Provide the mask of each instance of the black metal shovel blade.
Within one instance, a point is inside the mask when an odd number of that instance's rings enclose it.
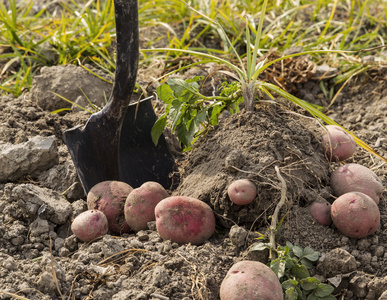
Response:
[[[174,159],[170,152],[167,144],[162,134],[156,147],[151,139],[151,131],[153,126],[157,119],[153,109],[151,100],[149,98],[136,103],[129,105],[122,127],[120,143],[119,161],[120,169],[120,180],[126,182],[134,188],[141,186],[144,182],[151,181],[155,181],[159,183],[167,189],[171,188],[171,186],[177,183],[177,177],[172,175],[175,168],[175,164]]]
[[[118,162],[119,148],[120,120],[116,118],[112,118],[101,112],[91,115],[85,127],[78,126],[64,132],[64,138],[81,182],[86,195],[94,185],[100,182],[108,180],[120,180]]]

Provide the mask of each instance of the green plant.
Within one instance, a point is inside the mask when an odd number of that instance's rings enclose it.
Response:
[[[304,109],[323,124],[341,126],[322,112],[318,107],[300,99],[271,83],[259,80],[259,75],[274,63],[290,58],[302,55],[311,54],[331,53],[336,54],[353,51],[331,50],[320,50],[306,51],[283,56],[268,62],[262,60],[257,63],[258,57],[258,52],[261,40],[264,17],[268,0],[264,0],[262,7],[257,30],[256,29],[254,44],[250,34],[252,25],[245,18],[246,47],[245,64],[221,25],[216,21],[203,14],[181,0],[178,0],[216,26],[223,34],[238,62],[239,66],[226,59],[207,53],[184,49],[178,49],[164,48],[143,50],[144,52],[151,51],[176,51],[204,58],[204,62],[211,61],[228,66],[234,72],[222,71],[236,80],[234,86],[235,92],[227,98],[220,96],[205,97],[199,93],[198,79],[187,80],[171,79],[167,81],[168,86],[162,85],[158,90],[159,97],[168,105],[166,111],[155,124],[152,130],[152,138],[155,144],[167,124],[167,117],[168,113],[171,120],[170,124],[173,130],[177,130],[177,135],[181,142],[185,146],[185,150],[189,149],[197,137],[205,131],[209,124],[214,123],[221,112],[241,101],[239,96],[242,95],[244,104],[247,111],[254,111],[258,95],[265,94],[272,99],[276,98],[271,94],[274,93],[287,99]],[[351,133],[347,131],[361,147],[385,161],[387,160],[379,155],[368,145]],[[203,107],[209,104],[208,110]],[[219,104],[218,100],[225,101]]]
[[[276,258],[271,261],[269,265],[270,269],[276,274],[281,283],[285,295],[285,299],[290,300],[305,299],[310,300],[314,299],[325,300],[332,300],[337,298],[332,295],[334,288],[330,285],[322,283],[316,278],[310,276],[309,269],[311,269],[318,259],[318,253],[309,247],[302,248],[301,246],[291,244],[290,242],[286,242],[286,246],[277,246],[277,248],[273,248],[271,243],[258,242],[252,246],[251,251],[261,251],[268,249],[275,252]]]

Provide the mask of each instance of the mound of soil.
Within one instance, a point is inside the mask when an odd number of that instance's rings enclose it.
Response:
[[[272,214],[275,206],[280,197],[281,189],[278,176],[276,175],[275,166],[279,168],[286,182],[288,195],[288,199],[296,204],[304,206],[320,197],[321,190],[326,186],[329,173],[329,163],[324,154],[321,146],[319,128],[316,121],[301,115],[291,114],[289,110],[278,104],[259,104],[255,112],[244,112],[230,116],[209,132],[188,156],[185,162],[182,182],[174,194],[192,196],[206,202],[212,207],[219,218],[219,223],[228,228],[235,224],[251,227],[264,226],[268,216]],[[234,180],[248,178],[256,185],[258,196],[252,203],[246,206],[239,206],[232,203],[227,194],[227,188]]]
[[[10,299],[13,293],[31,299],[184,299],[219,299],[219,287],[227,271],[235,262],[245,259],[267,260],[267,254],[249,251],[259,235],[255,231],[265,234],[268,218],[279,199],[280,182],[274,168],[278,167],[288,187],[287,204],[282,210],[280,217],[284,217],[277,242],[282,245],[287,241],[304,247],[308,246],[319,252],[320,260],[311,271],[312,275],[335,287],[334,295],[340,299],[386,299],[387,281],[387,224],[386,191],[380,202],[381,226],[375,234],[359,240],[346,238],[332,226],[318,225],[304,206],[319,197],[333,201],[328,181],[330,173],[338,164],[328,164],[322,152],[319,141],[319,126],[313,121],[285,108],[283,104],[261,103],[254,113],[243,113],[227,117],[204,137],[190,154],[178,158],[182,177],[181,184],[173,193],[197,197],[211,205],[217,216],[217,230],[211,239],[200,246],[182,245],[161,240],[154,223],[150,223],[147,230],[120,236],[107,235],[92,243],[81,243],[70,231],[71,221],[86,208],[85,196],[80,185],[68,151],[62,140],[63,131],[76,125],[85,123],[89,115],[81,111],[56,116],[39,107],[28,92],[18,98],[7,96],[0,97],[0,155],[3,169],[12,169],[14,179],[1,179],[0,190],[0,299]],[[327,114],[376,149],[382,156],[387,157],[387,85],[382,73],[367,82],[367,76],[347,87]],[[237,178],[250,178],[258,188],[258,198],[250,205],[238,208],[230,202],[226,194],[226,187]],[[356,155],[347,161],[361,164],[373,170],[387,187],[387,166],[378,158],[359,148]],[[300,93],[308,94],[310,101],[324,97],[314,81],[309,81],[297,86]],[[70,90],[67,97],[76,99],[84,83],[80,77],[73,83],[71,74],[66,74]],[[51,70],[50,76],[58,76],[53,82],[59,82],[63,72]],[[49,163],[44,161],[48,151],[50,155]],[[34,95],[44,94],[46,91],[34,91]],[[66,68],[69,73],[75,68]]]

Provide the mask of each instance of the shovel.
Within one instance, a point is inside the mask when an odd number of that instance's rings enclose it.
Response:
[[[101,181],[114,180],[124,181],[135,188],[147,181],[157,181],[167,189],[172,186],[172,179],[169,175],[175,169],[175,162],[162,135],[156,148],[151,139],[151,129],[157,118],[149,99],[129,105],[131,95],[135,85],[137,73],[139,56],[138,7],[137,0],[114,0],[117,38],[117,54],[115,80],[112,92],[108,102],[102,110],[92,115],[84,127],[78,126],[65,131],[63,137],[67,146],[86,195],[93,186]]]

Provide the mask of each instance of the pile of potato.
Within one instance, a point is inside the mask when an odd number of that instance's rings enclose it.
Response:
[[[205,203],[195,198],[179,196],[170,196],[163,186],[156,182],[147,182],[138,188],[134,189],[126,183],[119,181],[105,181],[97,184],[90,190],[87,196],[87,202],[88,210],[78,215],[74,220],[71,227],[73,233],[82,241],[88,242],[98,238],[110,232],[114,234],[122,234],[134,231],[147,230],[147,222],[156,221],[157,230],[162,238],[182,244],[186,243],[201,244],[212,236],[215,230],[215,218],[212,209]]]
[[[351,238],[363,238],[375,232],[380,225],[380,212],[378,206],[384,188],[381,181],[373,171],[361,165],[353,163],[349,163],[340,166],[333,171],[330,178],[330,183],[333,193],[336,198],[331,205],[329,202],[318,201],[313,203],[308,207],[311,214],[316,220],[320,224],[328,226],[333,222],[337,229],[345,235]],[[326,126],[327,130],[323,136],[323,146],[328,159],[333,162],[341,162],[351,157],[354,153],[356,149],[356,144],[352,136],[338,126],[331,125]]]

